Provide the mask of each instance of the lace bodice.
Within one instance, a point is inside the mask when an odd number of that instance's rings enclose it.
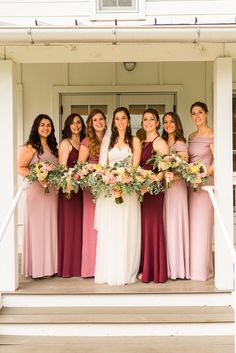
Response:
[[[131,160],[130,161],[131,164],[132,160],[132,152],[129,146],[128,145],[121,148],[114,146],[108,153],[108,163],[111,167],[117,162],[122,161],[125,159]]]

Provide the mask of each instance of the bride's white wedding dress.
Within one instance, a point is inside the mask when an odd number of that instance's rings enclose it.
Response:
[[[129,195],[122,195],[124,202],[120,204],[115,204],[114,196],[108,197],[100,196],[97,201],[96,210],[96,215],[97,243],[97,247],[95,273],[95,283],[107,283],[111,285],[122,285],[128,283],[132,283],[136,281],[136,276],[139,270],[141,241],[141,226],[140,205],[136,193]],[[132,156],[129,146],[124,146],[123,148],[113,147],[108,153],[109,166],[113,166],[115,162],[121,161]]]

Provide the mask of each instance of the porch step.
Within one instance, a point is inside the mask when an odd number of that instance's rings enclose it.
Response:
[[[71,336],[140,336],[191,335],[229,335],[233,335],[233,311],[230,306],[224,307],[206,307],[202,306],[200,307],[68,307],[28,308],[3,308],[0,312],[0,333],[8,335],[24,335],[28,334],[32,335]]]
[[[50,337],[14,336],[1,336],[0,352],[3,353],[62,353],[133,353],[148,353],[152,352],[159,353],[228,353],[234,353],[234,341],[233,336],[229,336],[213,337],[209,336],[201,337],[198,336],[194,337],[190,336],[176,337],[121,337],[90,337]]]

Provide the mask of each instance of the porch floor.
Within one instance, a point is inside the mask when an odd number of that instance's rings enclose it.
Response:
[[[84,279],[79,277],[63,278],[56,277],[36,279],[26,278],[20,275],[19,282],[19,287],[15,293],[18,294],[100,294],[130,294],[134,293],[139,294],[144,294],[185,293],[206,293],[229,292],[218,290],[215,286],[214,279],[202,282],[203,281],[181,280],[182,279],[174,280],[169,280],[165,283],[155,284],[153,281],[147,284],[137,280],[137,283],[121,286],[111,286],[104,284],[95,284],[93,278],[88,278]]]

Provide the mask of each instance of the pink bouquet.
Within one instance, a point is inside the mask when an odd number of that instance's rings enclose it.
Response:
[[[55,165],[50,161],[39,161],[29,166],[30,167],[29,174],[28,173],[27,179],[28,179],[30,183],[35,182],[40,182],[43,187],[45,193],[49,193],[49,190],[48,185],[52,183],[51,179],[55,168]]]

